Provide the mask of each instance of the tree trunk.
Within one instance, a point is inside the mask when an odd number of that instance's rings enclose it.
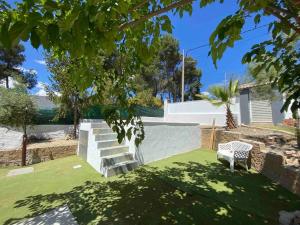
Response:
[[[298,113],[297,112],[296,122],[295,126],[296,124],[296,132],[297,146],[299,150],[300,148],[300,118]]]
[[[21,162],[21,166],[26,166],[26,161],[27,145],[27,135],[28,134],[24,133],[22,141],[22,155]]]
[[[74,120],[73,135],[73,139],[76,139],[77,138],[77,134],[78,120],[78,114],[77,107],[74,111]]]
[[[226,128],[228,129],[232,129],[236,128],[236,126],[233,115],[231,111],[229,106],[226,106]]]
[[[6,88],[9,89],[9,77],[7,75],[6,80]]]
[[[173,93],[172,92],[173,97],[173,101],[174,103],[177,102],[177,94],[175,89]]]

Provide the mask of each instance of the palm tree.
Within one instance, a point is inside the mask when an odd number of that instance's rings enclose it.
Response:
[[[231,79],[228,86],[226,87],[218,86],[214,86],[209,89],[211,96],[206,98],[207,99],[214,105],[218,106],[225,105],[226,109],[226,127],[229,129],[233,129],[237,127],[232,113],[230,107],[232,104],[232,98],[236,96],[238,92],[238,84],[239,84],[238,80],[233,81],[232,79]]]

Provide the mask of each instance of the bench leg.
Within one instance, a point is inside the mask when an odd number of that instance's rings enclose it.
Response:
[[[247,159],[246,161],[245,159],[245,167],[248,172],[248,170]]]
[[[230,163],[230,168],[231,172],[234,172],[234,160],[231,160]]]

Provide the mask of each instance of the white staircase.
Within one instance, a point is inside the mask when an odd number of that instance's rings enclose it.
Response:
[[[91,128],[94,139],[96,143],[98,154],[100,157],[99,165],[100,169],[100,173],[107,177],[113,176],[121,173],[125,173],[134,169],[138,166],[138,161],[134,159],[134,155],[129,152],[129,147],[123,143],[119,144],[117,138],[117,134],[113,132],[111,128],[104,122],[99,123],[92,123]]]

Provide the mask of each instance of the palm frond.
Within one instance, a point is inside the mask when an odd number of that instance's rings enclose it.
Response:
[[[232,97],[236,96],[238,92],[238,80],[232,81],[234,80],[230,80],[228,87],[218,86],[214,86],[209,89],[209,91],[211,95],[211,97],[206,97],[211,103],[217,106],[221,106],[223,104],[231,104],[231,101]]]
[[[229,84],[228,89],[230,99],[231,98],[235,96],[236,96],[236,95],[238,92],[238,88],[239,82],[238,80],[234,80],[234,82],[231,78]]]

